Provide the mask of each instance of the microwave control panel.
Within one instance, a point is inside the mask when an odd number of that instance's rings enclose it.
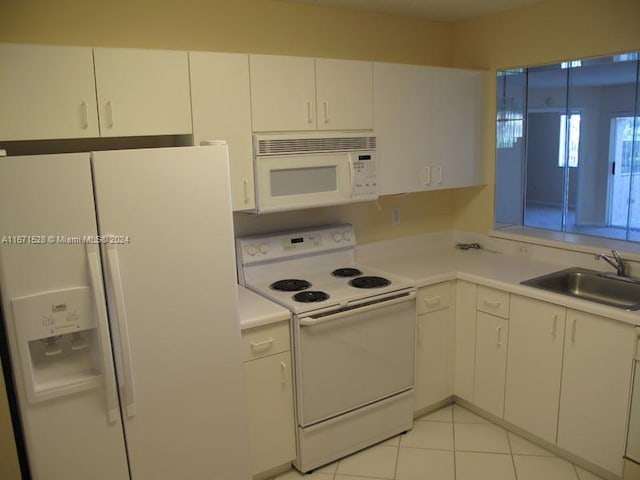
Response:
[[[374,152],[356,153],[350,154],[351,158],[352,172],[352,192],[354,200],[376,199],[378,196],[378,185],[376,160]]]

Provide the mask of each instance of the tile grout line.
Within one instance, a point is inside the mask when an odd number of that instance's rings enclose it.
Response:
[[[393,476],[393,479],[396,479],[397,475],[397,471],[399,460],[401,444],[402,438],[401,440],[401,435],[405,434],[407,433],[403,433],[399,435],[398,436],[398,442],[397,449],[396,458]]]
[[[513,454],[513,450],[511,444],[511,439],[508,431],[504,431],[507,437],[508,444],[511,457],[513,470],[514,472],[515,480],[518,480],[518,475],[515,463],[515,459]]]
[[[452,421],[453,439],[453,461],[454,459],[453,466],[454,480],[458,479],[457,478],[457,453],[456,446],[455,425],[456,425],[455,418],[454,408],[452,405],[451,410]]]

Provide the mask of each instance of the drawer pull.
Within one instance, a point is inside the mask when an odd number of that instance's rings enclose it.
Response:
[[[425,306],[430,307],[434,307],[440,304],[441,302],[441,296],[439,295],[435,295],[437,296],[427,297],[424,298],[424,302]]]
[[[254,341],[250,342],[251,348],[254,350],[264,350],[270,348],[271,344],[275,341],[272,337],[268,337],[268,338],[262,341]]]
[[[500,301],[495,301],[484,299],[483,298],[483,303],[487,306],[496,309],[500,307],[501,303]]]
[[[496,345],[499,350],[502,346],[502,328],[503,327],[499,326],[497,328],[497,338]]]

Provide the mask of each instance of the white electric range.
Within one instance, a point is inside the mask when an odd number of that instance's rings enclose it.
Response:
[[[355,233],[351,224],[340,225],[240,238],[236,240],[239,280],[241,284],[291,310],[295,378],[298,455],[295,465],[300,471],[307,472],[370,445],[412,428],[416,307],[415,302],[415,287],[409,279],[370,268],[355,261]]]

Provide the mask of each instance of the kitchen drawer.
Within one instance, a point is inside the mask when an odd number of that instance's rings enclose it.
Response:
[[[477,301],[476,306],[477,310],[507,319],[509,318],[509,293],[489,287],[478,285],[477,290]]]
[[[420,314],[438,310],[449,306],[450,296],[450,283],[448,282],[441,283],[425,287],[419,289],[417,295],[417,313]]]
[[[274,324],[267,325],[246,330],[242,332],[243,354],[243,361],[248,361],[290,350],[289,325],[288,320]]]

